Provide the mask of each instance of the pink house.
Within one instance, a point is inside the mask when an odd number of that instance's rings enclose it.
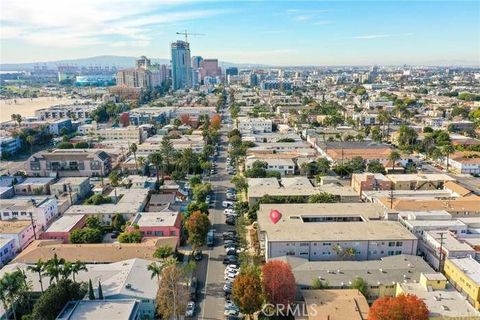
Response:
[[[138,226],[144,238],[145,237],[175,237],[177,240],[176,244],[179,244],[181,229],[181,216],[180,212],[171,210],[167,208],[158,212],[140,212],[135,215],[132,221],[131,226],[127,229],[133,230],[135,226]]]
[[[46,240],[47,239],[59,239],[63,241],[63,243],[69,243],[69,238],[72,231],[79,229],[85,226],[86,215],[64,215],[54,222],[52,224],[46,231],[41,234],[40,239]]]

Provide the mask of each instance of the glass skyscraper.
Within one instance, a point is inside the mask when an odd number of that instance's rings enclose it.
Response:
[[[189,43],[184,41],[179,40],[171,44],[172,68],[172,82],[173,90],[186,89],[192,87],[192,78],[191,57],[190,52]]]

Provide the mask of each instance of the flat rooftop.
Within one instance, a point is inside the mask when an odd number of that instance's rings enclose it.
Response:
[[[421,174],[390,174],[386,176],[392,181],[395,182],[422,181],[426,181],[424,182],[435,181],[456,181],[455,179],[446,174],[438,173],[426,174],[428,173],[425,173]]]
[[[83,183],[90,178],[87,177],[66,177],[62,178],[57,182],[52,185],[61,185],[66,184],[79,185]]]
[[[31,221],[29,220],[4,221],[0,221],[0,234],[17,234],[19,233],[31,225]]]
[[[82,215],[64,215],[52,223],[48,229],[44,232],[68,232],[81,220],[86,216]]]
[[[327,290],[302,290],[302,294],[309,314],[308,319],[311,320],[362,320],[368,318],[369,306],[367,300],[357,289],[329,289]]]
[[[122,300],[118,300],[82,300],[69,302],[64,308],[56,320],[78,320],[91,319],[114,320],[127,320],[132,319],[132,316],[136,314],[138,309],[138,303],[135,299]]]
[[[451,262],[461,270],[463,271],[465,275],[469,277],[472,280],[478,285],[480,285],[480,263],[477,261],[472,257],[467,257],[465,258],[448,258]]]
[[[309,261],[308,259],[294,256],[286,256],[273,259],[288,262],[291,266],[298,286],[310,286],[313,279],[318,278],[323,281],[328,281],[329,285],[337,287],[346,286],[357,277],[361,277],[370,284],[385,285],[390,285],[394,283],[407,281],[410,282],[416,281],[418,282],[422,273],[433,273],[434,271],[421,257],[412,255],[401,255],[383,257],[379,260],[357,261]]]
[[[363,218],[358,221],[342,221],[342,219],[349,217],[357,218],[369,214],[377,212],[377,207],[367,206],[363,203],[354,204],[350,203],[335,203],[333,204],[320,204],[319,210],[312,210],[312,206],[308,211],[300,209],[302,205],[295,204],[291,205],[291,210],[285,210],[289,205],[261,205],[258,214],[258,219],[259,229],[267,234],[269,241],[338,241],[413,240],[418,239],[398,222],[390,221],[370,221]],[[269,219],[269,212],[276,208],[281,214],[281,219],[275,224]],[[324,217],[334,217],[335,221],[318,222],[312,219]]]
[[[480,316],[480,313],[473,308],[462,295],[453,288],[450,287],[443,290],[436,290],[428,291],[419,283],[401,283],[400,285],[403,291],[407,294],[413,294],[425,302],[429,311],[431,317],[437,316],[452,317]]]
[[[178,218],[179,212],[176,212],[168,210],[167,211],[157,212],[140,212],[133,218],[132,224],[136,224],[140,227],[149,227],[174,226]]]
[[[55,178],[45,177],[29,177],[22,182],[18,184],[16,186],[36,184],[42,185],[47,184],[55,180]]]

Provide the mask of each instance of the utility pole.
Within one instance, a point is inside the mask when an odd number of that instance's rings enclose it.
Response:
[[[443,254],[443,250],[444,234],[447,232],[440,232],[440,246],[439,251],[440,249],[439,256],[439,262],[438,271],[442,273],[443,271],[445,256],[444,252]]]
[[[72,191],[70,183],[66,185],[68,186],[67,187],[69,195],[70,200],[70,204],[73,205],[72,196]]]
[[[29,214],[30,218],[33,231],[34,235],[34,239],[37,240],[37,238],[35,228],[36,227],[34,223],[32,212],[29,212]]]
[[[392,184],[390,187],[389,201],[390,199],[390,209],[393,209],[394,192],[393,186]]]

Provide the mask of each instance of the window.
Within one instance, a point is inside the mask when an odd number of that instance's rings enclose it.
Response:
[[[396,243],[397,248],[399,246],[403,246],[403,242],[402,241],[399,241],[397,242]]]
[[[395,246],[395,242],[388,242],[388,246],[391,247]]]

